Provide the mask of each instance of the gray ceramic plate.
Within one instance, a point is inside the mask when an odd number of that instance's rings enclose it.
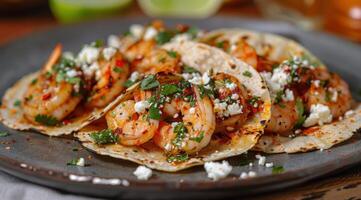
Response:
[[[230,176],[218,182],[214,182],[207,178],[206,174],[202,167],[198,167],[178,173],[168,173],[154,172],[154,176],[148,181],[138,181],[132,174],[137,165],[129,162],[96,155],[81,148],[80,144],[72,138],[51,138],[32,132],[20,132],[8,129],[0,124],[0,130],[4,130],[10,133],[9,137],[0,138],[0,167],[3,171],[32,182],[66,191],[95,196],[133,198],[205,198],[230,197],[257,193],[279,189],[302,183],[312,179],[358,163],[361,159],[361,141],[358,134],[349,141],[324,152],[316,151],[311,153],[267,155],[267,160],[283,166],[285,170],[283,174],[272,174],[271,168],[258,167],[257,163],[252,169],[259,174],[256,178],[244,180],[237,179],[241,172],[250,170],[249,166],[241,166],[241,161],[246,156],[229,159],[234,168]],[[41,66],[56,43],[60,42],[64,45],[65,49],[78,51],[82,44],[103,38],[110,34],[124,32],[132,23],[147,23],[149,19],[117,19],[73,26],[58,27],[45,32],[41,32],[33,34],[1,47],[0,52],[0,90],[1,94],[17,80],[24,75],[37,69]],[[304,32],[287,25],[279,23],[230,18],[214,18],[200,21],[192,20],[166,20],[168,24],[183,23],[193,24],[206,29],[225,27],[238,27],[282,34],[298,41],[306,46],[333,70],[341,74],[349,83],[356,95],[361,86],[361,52],[360,47],[334,37],[314,32],[310,33]],[[83,175],[90,179],[94,177],[126,179],[131,184],[127,187],[123,185],[112,185],[94,184],[90,181],[78,182],[69,180],[69,174]],[[70,160],[77,157],[85,157],[90,166],[85,167],[72,167],[65,164]],[[250,153],[247,157],[254,158]]]

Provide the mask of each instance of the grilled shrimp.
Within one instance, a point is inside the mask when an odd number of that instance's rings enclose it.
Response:
[[[133,69],[141,73],[148,74],[155,74],[160,72],[171,73],[175,73],[180,72],[181,68],[180,59],[179,55],[175,52],[170,52],[162,49],[154,48],[155,49],[150,49],[144,56],[144,57],[137,59],[132,63],[135,68]]]
[[[343,80],[338,75],[330,72],[327,79],[320,79],[324,77],[322,77],[318,80],[314,81],[306,95],[307,97],[307,102],[306,107],[308,111],[313,104],[322,104],[328,106],[334,119],[342,115],[351,108],[352,101],[352,97],[347,83]]]
[[[164,121],[160,122],[160,126],[153,139],[155,144],[170,154],[177,154],[184,153],[191,154],[197,152],[209,144],[210,141],[215,128],[215,117],[212,104],[208,97],[202,97],[196,87],[192,86],[186,90],[193,93],[194,103],[193,107],[190,102],[186,101],[181,98],[175,98],[171,100],[171,102],[165,104],[163,111],[165,115],[181,120],[172,123],[168,123]]]
[[[154,135],[158,128],[159,122],[160,121],[147,118],[148,112],[145,110],[148,104],[146,99],[151,96],[151,93],[138,90],[134,92],[134,99],[128,100],[121,103],[112,110],[106,114],[105,118],[107,122],[108,127],[119,137],[119,143],[127,146],[140,145],[147,142],[152,139]],[[140,112],[138,107],[143,107]]]
[[[242,38],[238,37],[227,39],[225,39],[220,36],[219,37],[215,37],[205,42],[210,45],[213,46],[220,48],[231,55],[236,57],[250,65],[255,68],[257,68],[258,58],[258,56],[256,50],[244,40]]]
[[[113,100],[123,91],[124,87],[124,83],[127,79],[129,75],[129,66],[121,54],[120,54],[118,50],[110,60],[106,60],[103,58],[98,59],[99,70],[100,74],[98,75],[98,79],[93,87],[87,100],[87,106],[92,107],[103,107],[110,103]]]
[[[39,123],[38,119],[37,121],[38,116],[43,115],[61,120],[74,110],[83,97],[76,95],[75,96],[77,85],[69,82],[70,81],[59,81],[57,77],[58,73],[54,73],[53,70],[54,66],[59,62],[61,55],[62,49],[61,45],[57,45],[53,51],[47,62],[36,79],[33,80],[25,94],[24,99],[22,103],[22,107],[24,111],[25,117],[29,120],[34,123]]]
[[[250,112],[249,107],[247,103],[248,95],[246,90],[239,82],[236,78],[227,74],[219,73],[212,77],[215,84],[215,93],[216,97],[212,100],[215,106],[216,119],[217,123],[216,128],[216,132],[229,132],[237,130],[244,124],[247,119]]]
[[[289,101],[285,102],[282,102],[282,104],[273,104],[271,108],[271,116],[270,121],[267,125],[265,129],[266,132],[277,133],[283,135],[288,135],[290,131],[294,128],[299,118],[299,114],[297,110],[295,105],[295,101]]]

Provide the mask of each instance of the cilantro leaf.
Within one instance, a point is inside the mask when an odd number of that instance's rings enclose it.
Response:
[[[180,91],[180,90],[177,85],[171,84],[165,84],[161,86],[161,90],[160,92],[161,94],[166,96],[174,94]]]
[[[125,81],[123,85],[124,85],[124,87],[128,88],[135,84],[135,81],[130,80],[126,80],[128,81]]]
[[[272,174],[279,174],[283,172],[284,172],[284,167],[279,165],[280,166],[273,166],[272,170]]]
[[[158,80],[157,80],[155,75],[150,75],[148,76],[141,81],[141,89],[144,90],[148,90],[159,86],[160,85]]]
[[[17,99],[18,100],[15,100],[13,105],[16,107],[19,107],[21,105],[21,101]]]
[[[155,103],[151,105],[149,109],[149,115],[148,115],[150,119],[152,119],[159,120],[161,117],[160,109],[156,106],[157,104]]]
[[[173,36],[173,34],[171,32],[167,31],[161,31],[163,32],[159,32],[156,36],[155,39],[158,45],[161,45],[166,43],[170,41]]]
[[[5,137],[10,135],[8,132],[4,131],[0,131],[0,137]]]
[[[167,162],[171,163],[174,162],[183,162],[189,159],[189,158],[188,154],[184,153],[184,154],[173,155],[168,157],[167,160]]]
[[[217,42],[216,45],[217,48],[221,48],[221,50],[224,46],[224,41],[220,41],[222,42]]]
[[[302,100],[303,99],[297,98],[296,101],[296,110],[298,114],[298,119],[295,125],[295,128],[299,128],[302,127],[303,124],[306,119],[306,116],[304,114],[304,106]]]
[[[244,71],[243,73],[243,77],[244,76],[251,78],[252,77],[252,73],[249,71]]]
[[[114,134],[113,135],[113,131],[109,129],[105,129],[100,131],[91,133],[90,136],[94,141],[97,144],[105,144],[116,143],[118,140],[118,136]]]
[[[58,119],[52,116],[39,114],[35,116],[35,121],[43,125],[48,126],[55,126],[60,123],[59,122]]]
[[[203,131],[196,137],[192,137],[189,139],[197,142],[200,143],[204,137],[204,131]]]
[[[183,67],[183,73],[201,73],[199,71],[192,67],[185,65]]]
[[[199,30],[199,28],[195,27],[190,27],[187,31],[187,33],[191,35],[193,40],[195,38],[196,38],[198,34]]]
[[[170,57],[175,58],[177,57],[177,52],[173,51],[167,51],[167,53]]]
[[[123,69],[119,67],[114,67],[113,70],[114,72],[119,73],[123,72]]]
[[[187,131],[188,131],[186,127],[185,127],[183,122],[179,122],[174,128],[174,130],[173,130],[176,135],[176,136],[173,140],[172,142],[175,146],[180,147],[182,142],[186,135]]]

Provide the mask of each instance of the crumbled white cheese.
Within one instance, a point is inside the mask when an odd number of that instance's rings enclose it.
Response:
[[[294,133],[297,134],[299,134],[303,131],[300,129],[296,129]]]
[[[202,83],[202,77],[197,73],[193,73],[192,76],[192,78],[188,80],[189,82],[195,85],[201,85]]]
[[[72,70],[68,70],[66,73],[66,76],[70,78],[77,76],[77,71],[73,69]]]
[[[228,162],[224,160],[222,163],[214,162],[206,162],[204,165],[204,167],[208,175],[208,178],[210,178],[215,181],[224,178],[232,171],[232,167]]]
[[[77,166],[81,166],[84,167],[85,165],[85,159],[81,157],[81,158],[78,159],[76,163]]]
[[[100,73],[100,69],[99,66],[97,62],[95,62],[93,63],[89,66],[85,64],[86,65],[82,65],[82,67],[81,67],[83,71],[86,76],[91,77],[95,74],[94,73],[99,71]]]
[[[202,77],[202,81],[204,85],[207,85],[209,83],[210,79],[210,78],[207,72],[203,74]]]
[[[242,172],[239,178],[242,179],[252,178],[257,176],[257,173],[253,171],[249,171],[248,173],[246,172]]]
[[[227,103],[225,102],[220,102],[220,100],[219,99],[215,99],[214,102],[214,111],[218,114],[216,115],[223,116],[224,111],[227,109]]]
[[[178,122],[172,122],[171,125],[173,128],[177,126],[178,124]]]
[[[253,163],[251,161],[249,164],[249,167],[253,167]]]
[[[239,95],[235,93],[231,95],[231,99],[236,100],[240,99],[239,98]]]
[[[227,131],[234,131],[236,129],[234,127],[228,126],[226,128]]]
[[[131,75],[129,79],[130,80],[134,82],[138,80],[140,76],[139,72],[135,71],[131,74]]]
[[[118,36],[114,35],[110,35],[107,40],[107,45],[114,48],[119,48],[121,47],[121,43]]]
[[[350,110],[346,112],[345,115],[346,118],[351,117],[355,112],[352,110]]]
[[[99,55],[99,49],[95,47],[89,46],[85,46],[79,53],[77,57],[77,61],[81,64],[90,64],[94,62],[98,59]]]
[[[330,90],[328,91],[332,93],[331,96],[331,100],[332,102],[336,102],[338,98],[338,91],[334,88],[330,88],[327,90]]]
[[[137,113],[141,113],[145,112],[147,108],[149,108],[150,105],[148,101],[139,101],[134,104],[134,109]]]
[[[268,162],[270,163],[266,163],[265,166],[268,168],[274,167],[272,166],[274,165],[273,162]]]
[[[144,27],[142,25],[136,24],[134,24],[130,26],[130,31],[131,35],[138,39],[140,39],[142,36],[144,31]]]
[[[255,177],[257,176],[257,173],[253,171],[249,171],[248,173],[248,177],[252,177],[250,178]]]
[[[148,180],[152,175],[152,170],[144,166],[138,166],[136,170],[132,173],[138,178],[136,179],[143,180]]]
[[[181,33],[183,34],[178,34],[174,37],[173,37],[171,41],[174,42],[180,42],[189,41],[193,38],[192,37],[190,34],[186,33]]]
[[[248,177],[248,173],[244,172],[242,172],[240,176],[240,179],[247,179]]]
[[[106,47],[108,48],[104,48],[102,54],[103,52],[103,58],[104,56],[105,60],[109,61],[115,54],[116,53],[116,49],[112,47]]]
[[[180,114],[176,113],[173,115],[173,118],[177,118],[179,115]]]
[[[66,53],[65,51],[62,55],[62,57],[66,58],[67,59],[74,60],[75,58],[73,53],[68,51]]]
[[[283,97],[281,98],[285,101],[294,101],[294,95],[292,90],[288,89],[286,89]]]
[[[310,115],[309,116],[305,121],[303,125],[305,127],[309,127],[317,124],[319,125],[323,125],[324,123],[328,123],[332,121],[332,115],[329,107],[321,104],[313,104],[315,105],[311,105]]]
[[[313,83],[317,88],[320,86],[320,80],[314,80]]]
[[[266,161],[266,157],[264,156],[260,156],[258,160],[258,165],[263,166],[265,165]]]
[[[289,76],[288,72],[285,71],[283,67],[279,67],[274,70],[273,73],[267,72],[262,72],[259,74],[263,77],[267,84],[270,90],[272,96],[274,97],[277,93],[278,92],[284,89],[285,86],[291,81],[291,77]]]
[[[243,112],[243,106],[237,103],[233,103],[227,106],[227,113],[230,115],[235,115],[239,114]]]
[[[191,114],[194,114],[195,113],[195,109],[196,108],[192,107],[189,109],[189,113]]]
[[[232,83],[226,82],[225,85],[225,87],[231,90],[234,90],[237,86],[235,83],[231,82]]]
[[[143,38],[145,39],[143,40],[150,40],[154,38],[157,34],[158,33],[156,29],[153,27],[148,27],[146,30]]]

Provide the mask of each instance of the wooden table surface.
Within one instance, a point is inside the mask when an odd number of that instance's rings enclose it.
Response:
[[[330,199],[361,200],[361,166],[356,166],[332,175],[310,181],[309,183],[269,194],[263,194],[249,199],[259,200],[260,199],[277,200],[282,199],[307,200]],[[44,10],[36,11],[35,14],[27,14],[19,16],[0,16],[0,45],[32,32],[47,29],[47,28],[57,26],[58,22],[52,17],[50,12],[46,9]],[[240,7],[234,7],[230,6],[222,9],[217,15],[226,16],[243,16],[261,18],[261,15],[257,8],[252,4],[247,4]],[[135,4],[124,14],[127,16],[142,16],[143,14]]]

